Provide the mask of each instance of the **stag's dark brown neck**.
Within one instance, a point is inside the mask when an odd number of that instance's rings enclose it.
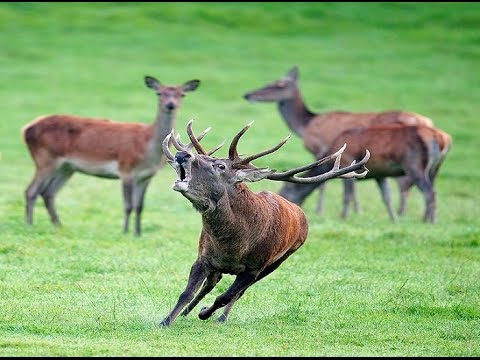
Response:
[[[239,183],[229,190],[216,205],[215,208],[202,212],[203,227],[205,231],[218,241],[223,241],[230,242],[235,239],[239,239],[248,238],[248,233],[254,232],[253,227],[261,226],[265,225],[260,216],[264,215],[265,209],[262,210],[262,206],[256,206],[258,195],[249,190],[245,184]]]
[[[296,87],[294,96],[290,99],[278,102],[278,106],[279,110],[290,129],[294,132],[301,137],[303,137],[304,129],[315,115],[306,106],[299,89]]]
[[[153,126],[153,134],[152,141],[154,145],[154,149],[155,153],[159,154],[163,154],[162,143],[166,136],[170,133],[172,129],[175,125],[175,120],[176,110],[170,111],[166,111],[162,109],[161,105],[159,105],[157,114],[155,122]]]

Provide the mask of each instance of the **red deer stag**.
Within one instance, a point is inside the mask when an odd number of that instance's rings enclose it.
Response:
[[[299,88],[299,68],[295,66],[282,78],[268,84],[263,87],[245,94],[244,98],[253,102],[277,102],[280,113],[290,129],[303,138],[305,147],[317,158],[323,157],[331,147],[332,141],[345,130],[352,128],[383,124],[398,123],[410,125],[420,124],[433,127],[433,123],[430,119],[416,113],[401,111],[374,112],[358,113],[339,111],[320,113],[314,113],[307,108]],[[401,192],[401,198],[400,213],[403,214],[406,206],[406,199],[412,180],[399,178],[399,184]],[[323,195],[326,183],[319,184],[320,194],[317,212],[321,212],[323,207]],[[350,183],[355,210],[359,210],[354,188],[353,179]],[[347,209],[342,212],[346,213]]]
[[[424,195],[426,207],[424,221],[435,222],[436,196],[434,190],[434,181],[440,167],[451,145],[451,137],[441,130],[421,125],[412,126],[397,124],[388,124],[346,130],[335,139],[331,145],[333,149],[341,143],[347,142],[348,146],[342,159],[344,163],[360,158],[364,148],[368,148],[371,152],[371,157],[368,164],[369,171],[365,178],[372,178],[376,180],[382,193],[382,197],[388,209],[390,216],[395,218],[390,203],[386,177],[396,177],[403,176],[417,186]],[[285,184],[279,194],[300,206],[307,196],[316,188],[317,184],[300,185],[296,184]],[[352,195],[351,182],[345,181],[344,204],[344,210],[348,208]],[[304,176],[314,176],[326,169],[330,164],[326,163],[308,171]]]
[[[233,305],[243,294],[247,288],[273,271],[306,241],[308,230],[307,220],[301,208],[278,195],[267,191],[253,193],[243,182],[248,181],[252,182],[264,179],[307,183],[324,181],[336,177],[363,177],[367,171],[364,165],[369,157],[368,149],[363,160],[344,168],[339,168],[340,157],[346,145],[334,154],[309,165],[279,173],[267,168],[258,168],[251,164],[252,161],[277,150],[287,141],[289,136],[271,149],[243,158],[238,155],[237,146],[239,139],[249,128],[251,123],[245,127],[235,136],[230,145],[228,158],[218,158],[210,156],[219,147],[207,153],[202,147],[192,131],[192,120],[187,124],[187,130],[191,143],[187,145],[182,144],[179,137],[175,138],[172,133],[163,142],[164,150],[169,162],[177,173],[177,179],[172,188],[186,197],[201,214],[203,225],[199,241],[198,256],[191,269],[186,289],[180,296],[176,305],[161,323],[161,326],[169,326],[184,308],[182,315],[186,315],[215,287],[224,273],[236,275],[234,282],[223,294],[217,297],[211,307],[202,309],[199,314],[199,318],[204,320],[212,316],[215,310],[225,307],[223,314],[217,319],[221,322],[225,321]],[[300,178],[295,175],[315,167],[331,159],[336,159],[334,166],[330,171],[310,178]],[[168,147],[170,140],[178,151],[174,156]],[[360,169],[366,170],[360,174],[354,172]],[[198,154],[192,152],[193,147]]]
[[[180,86],[163,85],[155,78],[146,75],[145,80],[146,86],[156,91],[159,99],[158,112],[155,122],[151,125],[140,123],[127,123],[68,115],[50,115],[39,117],[22,129],[23,136],[35,163],[36,171],[33,179],[26,190],[26,223],[32,224],[33,210],[36,197],[41,194],[53,224],[60,224],[54,203],[55,195],[75,171],[103,178],[121,179],[123,187],[124,207],[124,232],[128,232],[130,215],[133,209],[136,213],[135,234],[141,235],[141,217],[146,189],[151,179],[164,163],[162,141],[175,126],[175,116],[185,92],[193,91],[199,86],[200,80],[191,80]]]

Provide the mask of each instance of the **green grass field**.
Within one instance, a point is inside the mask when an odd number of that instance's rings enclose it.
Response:
[[[88,4],[4,3],[0,5],[0,237],[0,356],[242,356],[480,356],[480,170],[479,152],[480,46],[480,3],[310,3],[92,3]],[[176,176],[169,166],[160,171],[149,186],[143,218],[143,237],[121,234],[123,215],[120,182],[76,174],[59,194],[56,205],[64,227],[53,228],[40,198],[35,208],[33,228],[24,224],[24,191],[33,176],[34,166],[20,133],[21,128],[37,116],[50,113],[66,113],[134,122],[152,122],[156,113],[156,95],[144,86],[143,77],[149,74],[168,84],[179,84],[198,77],[202,82],[198,90],[187,95],[177,117],[177,128],[185,139],[185,124],[195,117],[194,129],[213,128],[203,142],[209,148],[232,136],[251,120],[256,121],[239,146],[242,153],[260,151],[279,142],[289,131],[273,104],[250,104],[241,97],[244,93],[284,75],[294,65],[300,66],[300,85],[309,108],[316,112],[340,109],[355,111],[402,109],[426,115],[453,137],[453,146],[437,177],[437,223],[431,226],[420,221],[425,207],[419,190],[412,190],[407,215],[397,224],[391,224],[374,181],[359,182],[358,190],[363,212],[340,221],[342,182],[334,179],[327,187],[326,208],[322,216],[315,215],[317,192],[308,199],[304,207],[311,228],[306,244],[275,272],[248,290],[235,306],[226,324],[198,320],[199,307],[210,304],[234,279],[228,275],[187,318],[179,317],[168,330],[157,327],[184,289],[191,265],[196,257],[201,220],[188,201],[170,188]],[[277,154],[259,160],[256,165],[284,169],[309,162],[312,158],[295,135]],[[263,181],[249,185],[254,191],[281,189],[278,182]],[[398,205],[397,188],[392,181],[395,199]]]

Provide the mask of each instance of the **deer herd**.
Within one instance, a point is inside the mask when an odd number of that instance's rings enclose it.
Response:
[[[131,212],[135,212],[135,235],[141,235],[141,218],[146,190],[153,176],[167,163],[174,167],[177,177],[172,189],[183,195],[201,215],[202,221],[197,258],[192,266],[186,287],[172,310],[161,323],[162,327],[169,326],[179,314],[186,315],[212,290],[225,274],[235,275],[235,279],[229,288],[215,299],[212,306],[202,308],[198,317],[203,320],[212,316],[217,309],[224,308],[217,321],[225,322],[233,305],[243,294],[247,288],[273,271],[305,242],[308,232],[307,219],[300,206],[311,192],[319,188],[320,194],[317,211],[322,211],[325,181],[342,177],[344,185],[342,217],[346,219],[351,203],[357,212],[359,208],[355,187],[355,181],[372,178],[376,180],[391,220],[396,221],[397,217],[391,203],[387,177],[396,177],[400,190],[400,215],[404,214],[409,190],[415,184],[425,197],[424,221],[435,223],[436,199],[433,182],[452,144],[451,136],[434,126],[429,118],[412,112],[398,111],[358,113],[340,111],[314,113],[307,108],[299,88],[299,69],[295,66],[282,78],[245,94],[244,98],[252,102],[275,102],[287,126],[303,140],[305,148],[315,157],[311,163],[280,172],[269,168],[260,168],[252,164],[254,160],[275,152],[287,142],[289,135],[273,148],[241,158],[237,150],[238,142],[253,123],[246,126],[233,137],[226,158],[213,156],[223,143],[208,152],[200,143],[210,128],[195,136],[192,119],[187,125],[188,144],[183,143],[179,134],[175,134],[175,117],[185,93],[196,90],[201,81],[192,80],[178,86],[165,85],[149,75],[145,77],[145,85],[155,91],[158,97],[158,111],[154,124],[116,122],[111,120],[57,114],[39,117],[22,128],[23,136],[35,164],[35,174],[25,192],[27,225],[33,224],[33,213],[36,197],[41,196],[53,224],[61,224],[55,207],[55,195],[75,172],[106,178],[121,179],[124,205],[123,231],[128,232]],[[264,179],[286,182],[277,194],[268,191],[252,192],[245,183]],[[176,153],[171,152],[172,145]]]

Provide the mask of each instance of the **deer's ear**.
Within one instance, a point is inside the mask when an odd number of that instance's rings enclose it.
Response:
[[[295,81],[297,81],[299,76],[299,71],[298,66],[295,65],[295,66],[291,68],[287,74],[288,75],[286,76]]]
[[[196,90],[200,83],[200,80],[191,80],[189,81],[188,81],[182,85],[182,90],[185,92],[192,91]]]
[[[265,178],[269,175],[273,173],[274,171],[267,168],[265,169],[241,169],[237,170],[233,178],[233,182],[239,182],[243,181],[254,182],[259,181]]]
[[[152,89],[157,90],[161,85],[161,84],[156,78],[149,76],[145,76],[145,82],[146,86]]]

